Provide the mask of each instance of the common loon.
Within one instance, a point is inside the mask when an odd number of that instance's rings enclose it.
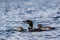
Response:
[[[48,27],[50,26],[42,27],[42,24],[38,24],[38,28],[34,29],[33,28],[33,22],[30,20],[25,20],[27,21],[23,21],[23,22],[28,24],[29,25],[28,30],[29,32],[33,32],[44,31],[54,29],[56,28]]]

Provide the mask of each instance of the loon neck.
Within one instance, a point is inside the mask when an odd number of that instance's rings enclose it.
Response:
[[[33,28],[33,23],[32,23],[30,24],[28,25]]]
[[[33,27],[33,23],[30,23],[28,29],[28,31],[32,30]]]

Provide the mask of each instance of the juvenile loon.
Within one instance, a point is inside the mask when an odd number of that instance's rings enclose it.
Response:
[[[14,31],[24,32],[25,30],[25,29],[21,27],[18,27],[14,29],[10,29],[6,30],[7,32]]]
[[[42,27],[42,25],[40,24],[38,24],[39,29],[43,30],[41,31],[52,30],[56,28],[48,26]]]

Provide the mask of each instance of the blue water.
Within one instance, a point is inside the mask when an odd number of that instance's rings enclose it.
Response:
[[[60,40],[60,0],[0,0],[0,40]],[[56,30],[47,31],[39,32],[35,32],[37,33],[33,32],[20,32],[12,30],[10,29],[14,29],[18,27],[22,27],[26,29],[28,28],[28,25],[23,23],[22,21],[24,20],[28,20],[26,19],[32,20],[34,24],[34,26],[36,29],[38,24],[43,24],[41,25],[46,26],[47,25],[48,26],[55,27],[58,29]],[[10,31],[5,31],[8,30]]]

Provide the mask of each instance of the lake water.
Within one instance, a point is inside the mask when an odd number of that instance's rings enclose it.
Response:
[[[0,0],[0,40],[60,40],[60,0]],[[45,31],[41,32],[20,32],[12,30],[10,29],[14,29],[18,27],[22,27],[28,30],[27,27],[28,29],[28,25],[22,22],[24,20],[28,20],[28,19],[33,21],[34,27],[35,28],[37,28],[37,25],[40,24],[42,24],[45,28],[46,24],[47,26],[56,27],[56,30]],[[11,31],[6,31],[6,30],[10,30]]]

